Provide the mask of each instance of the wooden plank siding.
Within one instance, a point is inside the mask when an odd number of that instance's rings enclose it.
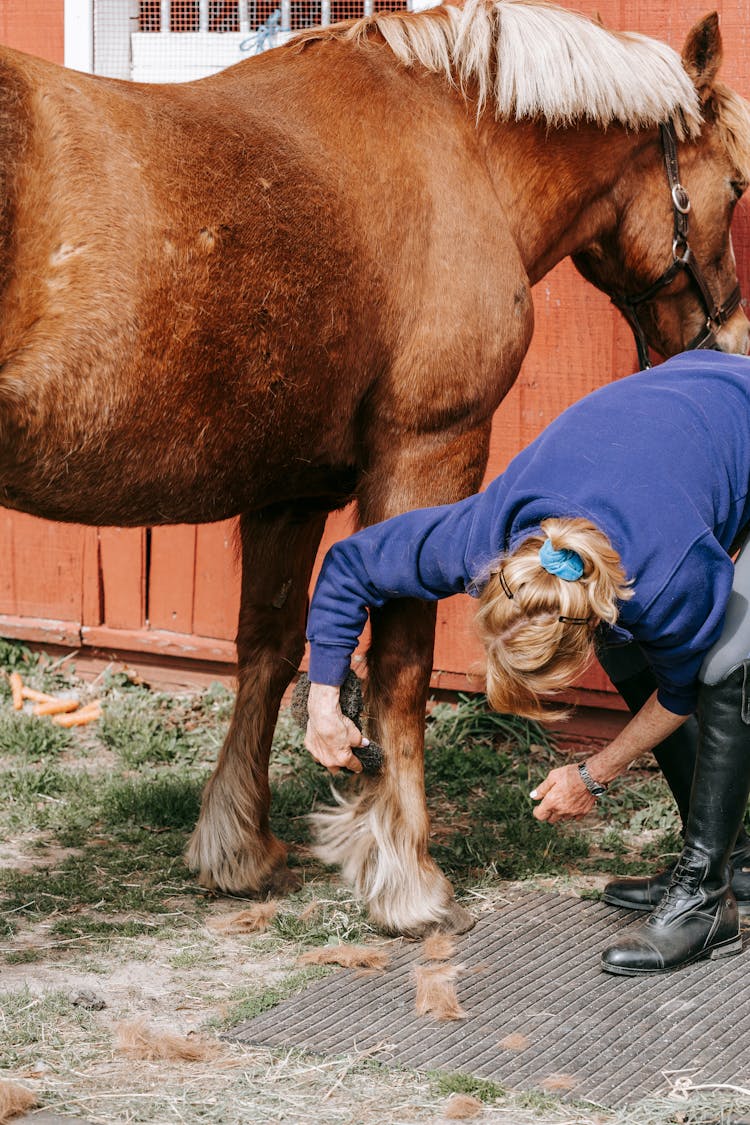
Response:
[[[0,546],[5,564],[0,575],[0,634],[171,656],[188,656],[230,664],[234,659],[234,638],[239,594],[234,524],[140,530],[95,529],[55,525],[16,514],[0,511]],[[493,476],[567,406],[608,379],[629,374],[637,366],[631,333],[605,297],[585,284],[568,261],[555,270],[535,288],[536,333],[518,382],[497,413],[493,430],[489,476]],[[638,30],[662,38],[679,50],[691,25],[714,5],[695,0],[676,5],[670,0],[570,0],[568,6],[600,15],[609,26]],[[434,685],[451,689],[477,689],[479,681],[468,676],[482,655],[473,633],[469,598],[453,598],[439,604]],[[6,43],[62,61],[62,0],[0,0],[0,35]],[[742,93],[750,93],[750,0],[718,0],[727,59],[722,75]],[[733,235],[742,289],[750,293],[750,230],[747,205],[738,208]],[[618,706],[606,677],[598,668],[589,672],[575,696],[583,702]],[[349,510],[330,519],[323,547],[353,529]]]
[[[0,42],[31,54],[53,61],[62,63],[64,55],[64,5],[62,0],[0,0]]]

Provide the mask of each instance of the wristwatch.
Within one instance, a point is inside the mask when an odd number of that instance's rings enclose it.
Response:
[[[607,785],[596,781],[589,772],[585,763],[578,764],[578,771],[581,778],[589,792],[596,797],[603,795],[607,790]]]

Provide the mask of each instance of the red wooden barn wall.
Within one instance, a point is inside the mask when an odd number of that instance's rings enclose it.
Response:
[[[0,633],[31,639],[232,662],[238,588],[232,525],[125,530],[57,525],[0,510]],[[635,369],[634,347],[628,330],[605,297],[582,282],[569,263],[564,263],[535,288],[536,333],[518,383],[496,414],[489,474],[494,475],[560,411],[604,381]],[[678,6],[668,0],[582,0],[569,6],[600,13],[609,26],[643,31],[680,47],[690,26],[708,10],[705,0],[687,0]],[[0,35],[6,43],[62,62],[63,0],[0,0]],[[466,675],[481,655],[472,633],[469,599],[455,598],[440,604],[434,684],[451,688],[472,686]],[[742,93],[750,95],[750,54],[747,49],[750,0],[726,0],[718,3],[726,54],[723,76]],[[744,292],[750,292],[750,232],[747,206],[739,208],[735,222],[734,241]],[[587,700],[606,703],[607,680],[595,670],[584,680]],[[325,544],[352,529],[348,513],[330,520]]]
[[[63,62],[64,40],[63,18],[64,12],[62,0],[0,0],[0,42],[53,61]]]

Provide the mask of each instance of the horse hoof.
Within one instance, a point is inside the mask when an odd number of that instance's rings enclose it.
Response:
[[[434,932],[441,932],[461,935],[471,930],[476,925],[476,918],[466,909],[453,902],[447,908],[445,915],[433,928]]]
[[[467,910],[452,901],[446,908],[444,913],[438,921],[433,920],[420,925],[411,926],[403,931],[403,935],[414,940],[421,940],[433,934],[442,933],[461,935],[472,929],[476,923],[476,918]]]
[[[262,894],[271,894],[282,898],[297,891],[301,888],[303,882],[301,876],[289,868],[285,863],[275,868],[264,881],[262,889]]]

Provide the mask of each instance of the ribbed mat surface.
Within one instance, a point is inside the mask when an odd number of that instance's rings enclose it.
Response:
[[[441,1023],[415,1014],[412,968],[421,958],[418,943],[393,943],[391,964],[382,975],[362,976],[341,969],[270,1011],[235,1028],[230,1037],[255,1045],[294,1045],[322,1055],[370,1051],[380,1062],[416,1068],[458,1071],[493,1080],[513,1090],[543,1089],[613,1107],[670,1091],[668,1076],[680,1071],[695,1083],[750,1084],[750,951],[716,961],[704,961],[676,972],[647,979],[610,976],[599,971],[599,953],[620,932],[644,918],[594,902],[549,894],[523,893],[501,908],[482,917],[473,931],[459,940],[453,963],[461,966],[457,995],[468,1016],[461,1022]],[[500,1041],[513,1034],[515,1047],[501,1046]]]

